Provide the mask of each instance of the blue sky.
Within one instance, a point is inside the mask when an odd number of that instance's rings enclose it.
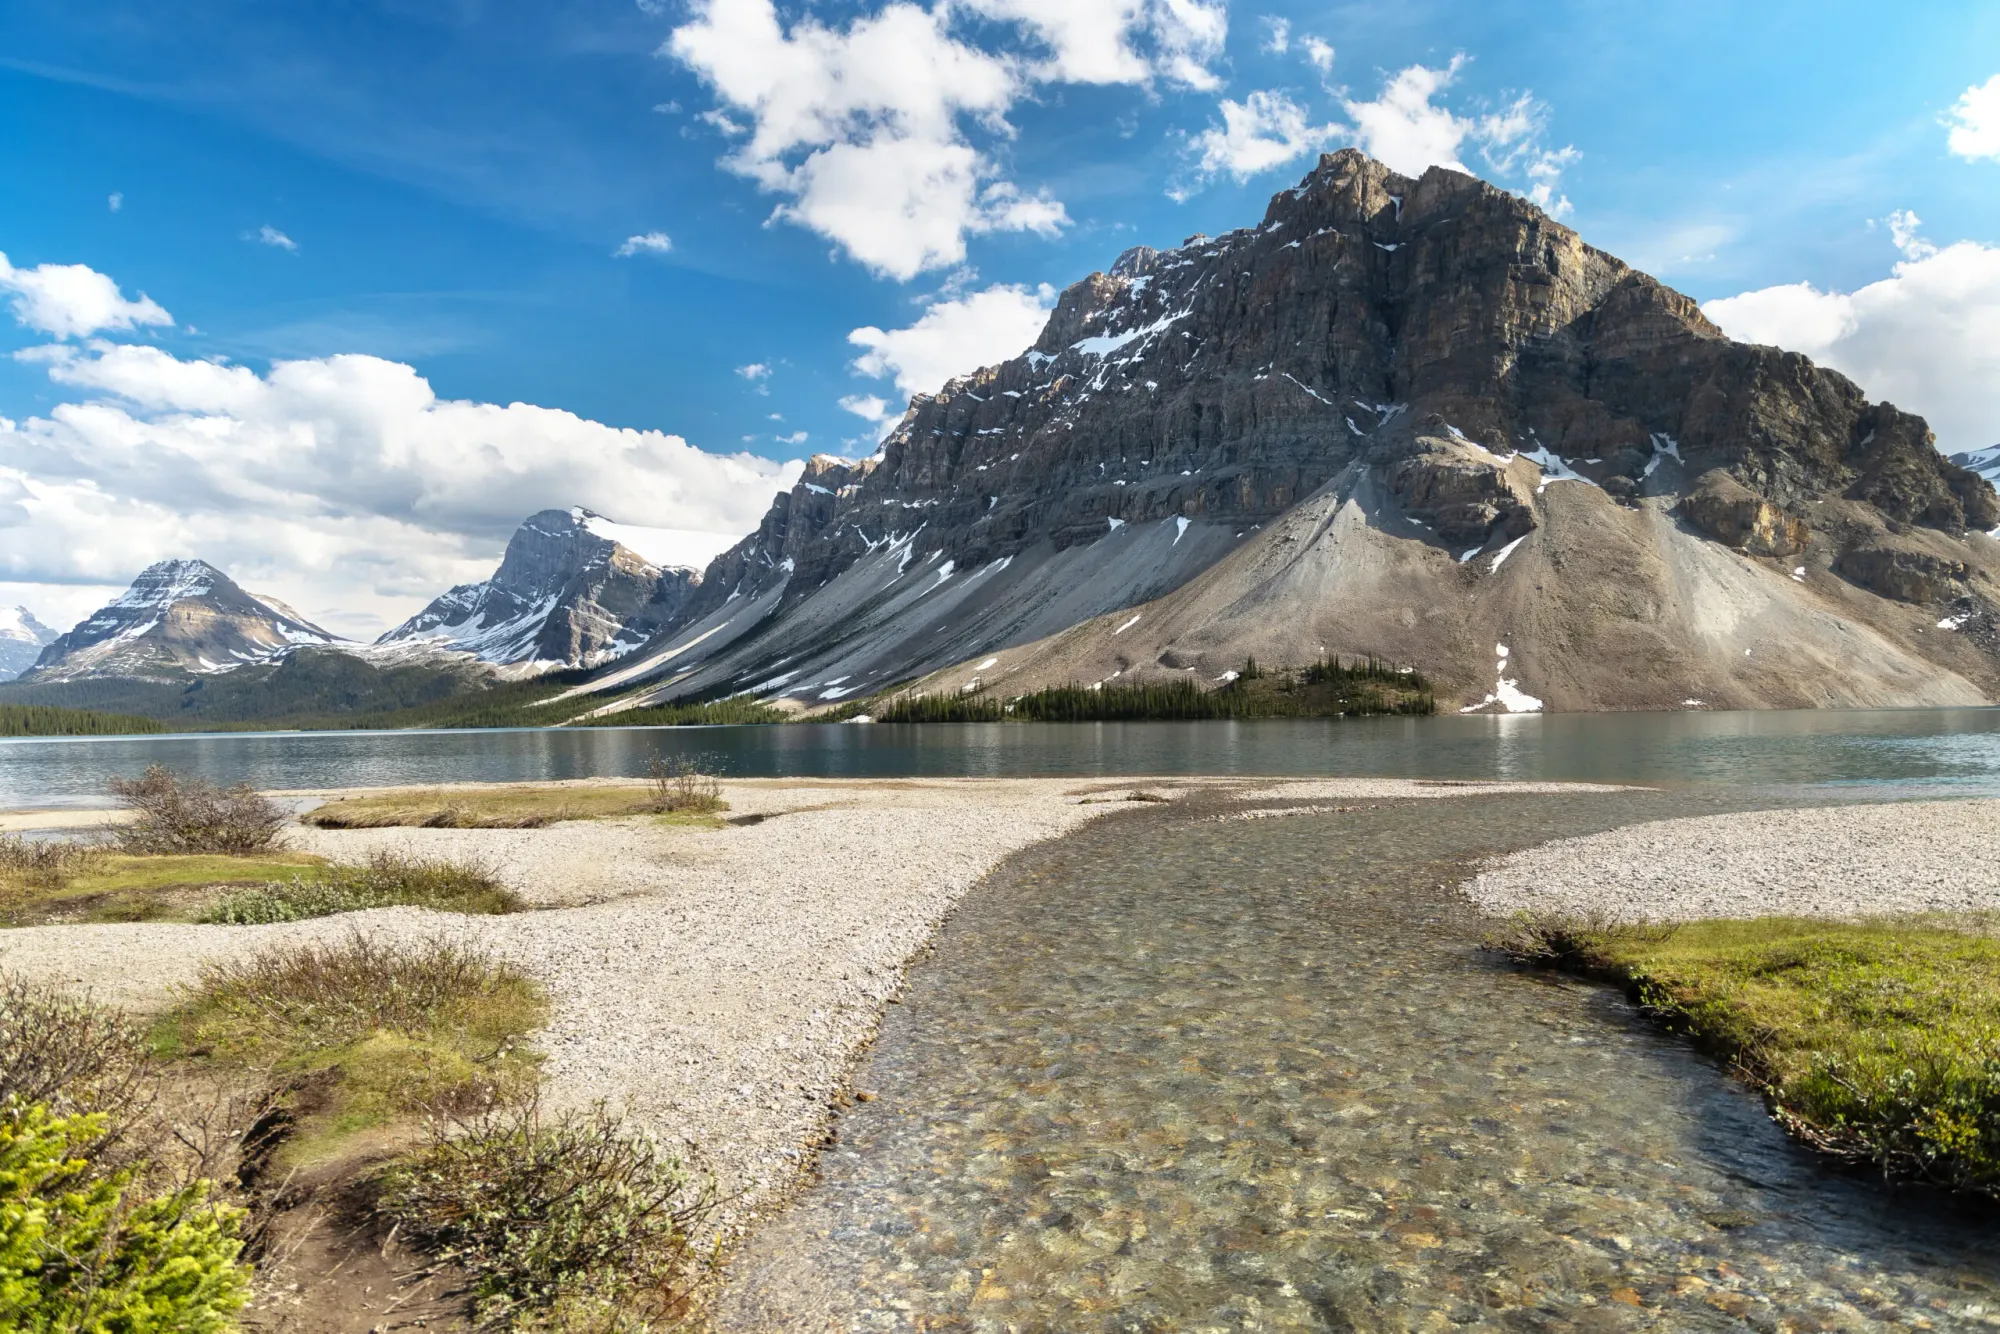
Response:
[[[1933,417],[1948,448],[2000,440],[1991,359],[1927,370],[1895,361],[1926,301],[1953,300],[1952,345],[1999,326],[2000,280],[1987,292],[2000,215],[2000,5],[1555,3],[1247,4],[1237,0],[962,0],[952,8],[878,4],[769,8],[762,0],[269,4],[0,0],[0,248],[15,272],[81,264],[172,315],[58,337],[29,321],[1,325],[1,387],[0,595],[66,624],[159,555],[203,554],[353,634],[379,629],[452,579],[476,577],[527,508],[577,502],[717,543],[750,525],[793,458],[864,451],[907,393],[1025,346],[1049,293],[1137,245],[1247,224],[1324,149],[1350,143],[1463,166],[1548,203],[1590,240],[1710,302],[1757,337],[1801,347]],[[452,478],[486,447],[476,415],[452,423],[407,396],[417,375],[444,401],[557,410],[502,419],[505,487]],[[315,430],[312,468],[289,488],[276,479],[270,443]],[[278,387],[271,364],[344,357],[354,378]],[[173,434],[195,416],[235,443],[193,452]],[[347,472],[395,473],[374,491]],[[255,384],[189,368],[236,366]]]

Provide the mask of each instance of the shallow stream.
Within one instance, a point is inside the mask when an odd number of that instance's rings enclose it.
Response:
[[[856,1081],[877,1096],[846,1113],[821,1163],[823,1181],[760,1233],[734,1265],[719,1324],[731,1330],[1199,1331],[1220,1330],[1814,1330],[2000,1327],[2000,1232],[1995,1215],[1826,1170],[1772,1125],[1757,1098],[1708,1061],[1644,1024],[1615,991],[1506,968],[1476,948],[1486,926],[1449,886],[1478,856],[1627,823],[1762,804],[1752,795],[1712,791],[1453,798],[1266,819],[1230,819],[1222,806],[1123,815],[1017,857],[974,892],[922,962]]]

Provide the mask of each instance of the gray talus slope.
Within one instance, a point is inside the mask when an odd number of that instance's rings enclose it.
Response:
[[[1537,500],[1539,525],[1517,544],[1463,561],[1411,535],[1379,483],[1357,468],[1167,596],[1078,625],[1062,633],[958,663],[913,684],[915,690],[958,690],[974,682],[1006,695],[1055,684],[1182,673],[1209,684],[1253,655],[1263,662],[1300,662],[1360,645],[1400,662],[1424,664],[1435,680],[1442,707],[1509,709],[1785,708],[1979,704],[1990,692],[1991,654],[1964,637],[1937,629],[1935,612],[1891,603],[1858,590],[1820,565],[1786,566],[1744,555],[1693,532],[1656,500],[1626,508],[1585,483],[1554,483]]]

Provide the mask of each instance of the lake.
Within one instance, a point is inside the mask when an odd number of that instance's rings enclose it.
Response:
[[[159,763],[225,782],[246,781],[265,789],[643,776],[653,756],[688,757],[720,774],[739,777],[1070,776],[1221,774],[1381,776],[1450,779],[1571,780],[1741,786],[1896,783],[1939,794],[2000,792],[2000,708],[1917,710],[1641,713],[1078,724],[887,725],[845,724],[664,728],[208,734],[117,738],[21,738],[0,740],[0,808],[102,805],[108,778]]]

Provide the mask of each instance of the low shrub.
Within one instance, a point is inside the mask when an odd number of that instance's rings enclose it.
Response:
[[[365,864],[332,866],[311,876],[301,875],[230,893],[211,906],[199,919],[206,923],[239,925],[275,923],[390,906],[415,906],[467,914],[498,914],[518,911],[524,906],[519,897],[499,882],[490,868],[478,864],[406,856],[379,851]]]
[[[106,1144],[123,1140],[151,1102],[150,1062],[144,1031],[121,1014],[94,1004],[86,998],[16,976],[0,975],[0,1105],[43,1106],[58,1118],[93,1113],[103,1122]]]
[[[708,814],[726,809],[717,777],[701,772],[693,762],[681,758],[665,759],[655,755],[649,763],[648,774],[654,809],[660,813]]]
[[[139,812],[139,819],[117,828],[114,835],[121,849],[134,853],[212,853],[242,855],[268,849],[289,817],[284,810],[243,783],[225,789],[198,777],[182,776],[163,766],[153,765],[138,779],[113,778],[109,783],[113,795]]]
[[[692,1285],[692,1236],[712,1205],[712,1193],[678,1157],[627,1131],[602,1106],[549,1119],[531,1105],[459,1127],[435,1126],[427,1147],[395,1166],[385,1177],[381,1207],[416,1244],[470,1274],[480,1323],[496,1328],[548,1321],[560,1327],[638,1327],[683,1313]]]
[[[105,856],[103,848],[97,844],[58,839],[31,840],[16,835],[0,837],[0,877],[38,888],[54,887],[101,864]]]
[[[94,1334],[152,1331],[201,1334],[234,1328],[232,1316],[249,1298],[249,1270],[238,1262],[242,1211],[209,1200],[206,1181],[150,1198],[134,1185],[134,1168],[100,1172],[92,1157],[109,1136],[105,1117],[98,1114],[56,1115],[44,1106],[11,1100],[0,1105],[0,1329],[28,1331],[87,1331]]]
[[[1729,1060],[1762,1087],[1776,1118],[1799,1138],[1839,1158],[1874,1165],[1890,1174],[2000,1198],[2000,939],[1924,925],[1887,921],[1856,923],[1777,918],[1701,921],[1670,927],[1624,927],[1591,920],[1523,918],[1488,942],[1517,960],[1615,980],[1651,1015]]]

